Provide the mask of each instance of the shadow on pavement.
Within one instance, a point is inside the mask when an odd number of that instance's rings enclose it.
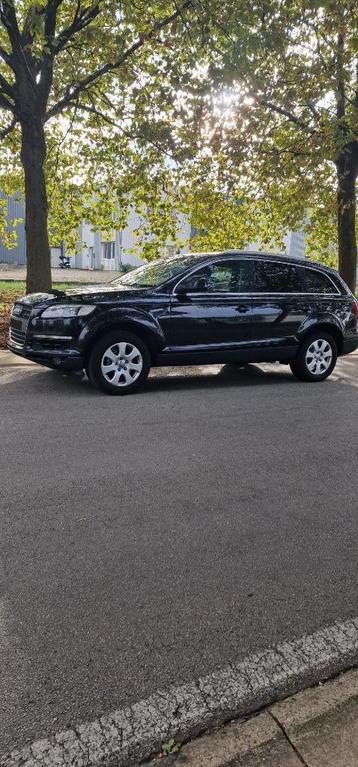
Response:
[[[159,391],[192,390],[203,390],[236,386],[240,387],[258,385],[299,384],[287,367],[270,365],[270,368],[264,369],[254,364],[240,365],[228,365],[216,365],[158,368],[153,368],[145,385],[133,396],[138,396]],[[32,367],[27,369],[13,369],[10,374],[0,378],[0,386],[3,393],[7,390],[19,395],[26,394],[52,395],[57,396],[63,394],[71,396],[107,396],[91,385],[86,376],[62,373],[46,369]]]
[[[264,369],[255,364],[237,365],[227,365],[190,366],[182,368],[153,369],[145,387],[142,391],[151,391],[162,390],[222,388],[232,386],[266,385],[288,383],[298,383],[287,367],[277,365]]]
[[[307,384],[298,381],[292,374],[288,366],[275,363],[248,364],[200,365],[153,368],[145,385],[133,396],[138,396],[159,391],[200,390],[206,391],[219,388],[279,385],[288,384],[306,388]],[[0,369],[0,386],[3,393],[7,390],[20,395],[25,394],[83,396],[107,396],[92,386],[85,375],[63,373],[32,365],[28,367],[12,367]],[[340,382],[357,387],[357,355],[340,359],[329,381],[330,385]]]

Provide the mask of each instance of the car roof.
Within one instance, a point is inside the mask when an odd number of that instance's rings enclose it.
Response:
[[[280,254],[261,251],[250,251],[242,249],[244,250],[227,250],[208,252],[190,252],[179,254],[175,257],[181,258],[186,257],[199,260],[197,261],[215,259],[215,261],[218,257],[239,256],[245,256],[245,258],[264,259],[269,259],[273,261],[281,262],[283,261],[297,265],[315,268],[326,272],[335,273],[335,270],[318,262],[312,261],[304,257],[299,258],[297,257],[288,256],[284,253]]]

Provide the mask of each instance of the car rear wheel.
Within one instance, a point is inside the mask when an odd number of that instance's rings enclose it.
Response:
[[[296,377],[304,381],[319,382],[327,378],[332,372],[335,366],[337,358],[337,346],[335,341],[331,335],[318,331],[312,334],[302,342],[296,359],[290,363],[291,370]]]
[[[91,382],[103,391],[116,395],[123,395],[128,394],[136,390],[143,384],[147,377],[150,369],[150,353],[144,342],[138,337],[126,331],[116,330],[100,338],[92,349],[87,366],[87,373]]]

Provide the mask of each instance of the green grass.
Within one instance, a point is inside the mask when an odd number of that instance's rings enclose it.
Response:
[[[4,296],[7,294],[13,294],[14,292],[21,293],[25,293],[26,289],[26,285],[25,281],[15,280],[0,280],[0,294]],[[52,286],[56,289],[65,289],[80,286],[80,283],[68,282],[54,282]]]
[[[0,318],[5,315],[9,315],[11,306],[18,298],[26,294],[26,285],[25,281],[13,280],[0,280]],[[65,282],[57,283],[53,284],[54,289],[63,290],[74,287],[81,287],[80,283]]]

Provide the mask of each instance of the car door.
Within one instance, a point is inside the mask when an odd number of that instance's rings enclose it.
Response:
[[[254,349],[258,347],[269,347],[273,350],[277,347],[288,347],[297,345],[296,334],[301,324],[309,311],[310,303],[302,276],[302,269],[291,263],[269,258],[265,259],[258,259],[254,261],[254,285],[252,313],[252,344]]]
[[[251,339],[252,300],[249,294],[252,287],[252,268],[250,259],[232,257],[212,262],[194,270],[175,285],[171,298],[171,319],[167,338],[172,351],[194,351],[237,350],[249,347]]]

